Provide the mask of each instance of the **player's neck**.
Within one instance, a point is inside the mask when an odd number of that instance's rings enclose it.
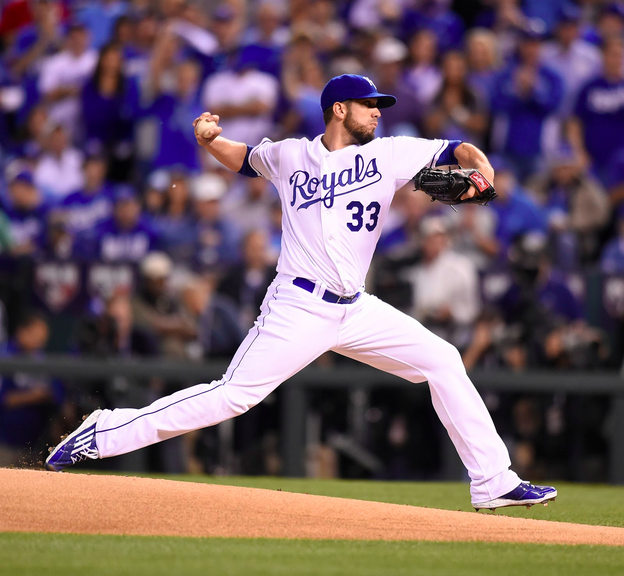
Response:
[[[327,127],[326,131],[321,138],[321,141],[325,148],[331,152],[342,149],[357,143],[347,132],[333,127],[331,125]]]

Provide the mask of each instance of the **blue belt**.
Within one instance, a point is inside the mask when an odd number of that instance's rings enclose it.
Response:
[[[326,289],[322,295],[322,299],[327,302],[336,304],[350,304],[355,302],[361,294],[359,291],[355,295],[346,297],[338,295]],[[298,277],[293,280],[293,284],[313,294],[316,286],[315,283],[305,278]]]

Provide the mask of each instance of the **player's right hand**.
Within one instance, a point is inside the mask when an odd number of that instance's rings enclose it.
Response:
[[[197,142],[200,146],[205,147],[210,145],[214,139],[222,133],[223,129],[218,124],[220,118],[218,115],[214,115],[209,112],[204,112],[197,118],[193,122],[193,127]],[[203,119],[214,122],[217,124],[209,133],[207,136],[199,134],[195,129],[196,125]]]

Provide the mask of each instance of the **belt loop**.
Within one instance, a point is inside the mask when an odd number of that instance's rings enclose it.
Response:
[[[315,288],[313,294],[314,296],[322,298],[322,297],[325,292],[325,288],[322,282],[316,280],[315,284]]]

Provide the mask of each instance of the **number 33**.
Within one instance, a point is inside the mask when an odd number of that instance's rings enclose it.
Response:
[[[358,201],[352,201],[347,206],[347,210],[351,210],[352,221],[346,224],[351,231],[360,231],[364,224],[364,212],[369,213],[369,218],[365,226],[368,231],[372,231],[377,227],[381,207],[379,203],[375,201],[371,202],[366,208]]]

